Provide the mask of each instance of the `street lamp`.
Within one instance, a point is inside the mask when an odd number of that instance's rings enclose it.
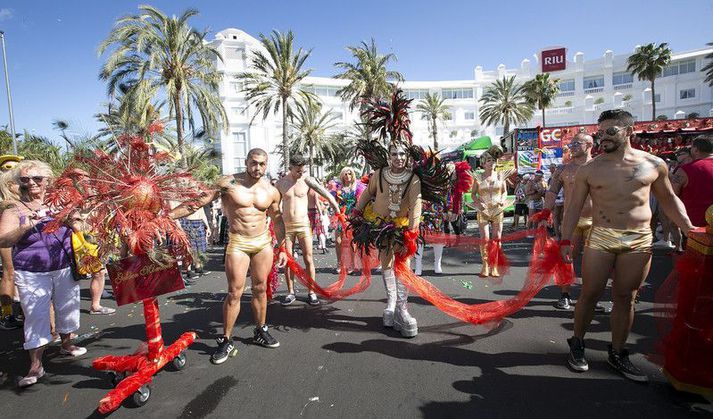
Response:
[[[5,46],[5,41],[4,32],[0,30],[0,39],[2,46],[4,69],[5,81],[6,85],[9,114],[10,131],[11,131],[13,147],[13,153],[17,156],[17,145],[15,129],[14,124],[14,120],[12,103],[10,85],[8,71],[8,67]]]

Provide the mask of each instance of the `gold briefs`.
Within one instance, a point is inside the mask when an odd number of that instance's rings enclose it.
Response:
[[[593,221],[592,217],[580,217],[577,224],[575,228],[575,234],[579,234],[581,238],[582,237],[586,237],[591,229],[592,227]]]
[[[652,237],[651,231],[649,227],[644,227],[632,230],[625,230],[596,226],[592,226],[586,241],[586,247],[593,249],[615,254],[634,253],[651,253]]]
[[[293,222],[289,223],[285,223],[286,238],[294,243],[298,239],[302,238],[303,239],[308,240],[312,238],[312,229],[309,221],[310,220],[306,219],[302,221]]]
[[[229,232],[229,241],[226,250],[226,254],[234,254],[240,252],[247,254],[248,256],[252,256],[258,253],[264,249],[272,246],[272,237],[268,228],[265,231],[255,236],[249,237],[236,233]]]

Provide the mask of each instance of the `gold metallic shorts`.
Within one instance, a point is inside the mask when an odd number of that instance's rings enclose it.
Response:
[[[586,241],[585,246],[589,248],[615,254],[636,253],[651,253],[652,235],[650,228],[646,227],[633,230],[625,230],[609,228],[597,226],[592,226]]]
[[[502,223],[504,218],[504,211],[500,210],[497,214],[491,215],[487,214],[482,211],[478,211],[476,215],[477,219],[477,222],[482,224],[490,222],[497,223]]]
[[[575,228],[575,234],[577,234],[581,237],[587,237],[592,227],[593,221],[592,217],[580,217],[577,224]]]
[[[262,233],[255,236],[249,237],[236,233],[229,232],[229,241],[226,250],[226,254],[234,254],[240,252],[252,256],[266,248],[272,246],[272,237],[268,228]]]
[[[312,238],[312,231],[311,226],[308,219],[303,220],[305,221],[301,221],[290,223],[285,223],[286,237],[289,240],[294,243],[298,239],[302,238],[308,240]]]

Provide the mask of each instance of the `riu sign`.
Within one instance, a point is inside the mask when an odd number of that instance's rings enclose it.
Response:
[[[543,73],[547,72],[560,71],[566,69],[566,48],[556,48],[558,49],[543,50],[541,54],[542,71]]]

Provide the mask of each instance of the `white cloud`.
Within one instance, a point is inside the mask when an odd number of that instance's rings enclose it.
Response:
[[[0,21],[3,21],[12,19],[13,15],[13,13],[12,9],[7,8],[3,8],[1,9],[0,10]]]

